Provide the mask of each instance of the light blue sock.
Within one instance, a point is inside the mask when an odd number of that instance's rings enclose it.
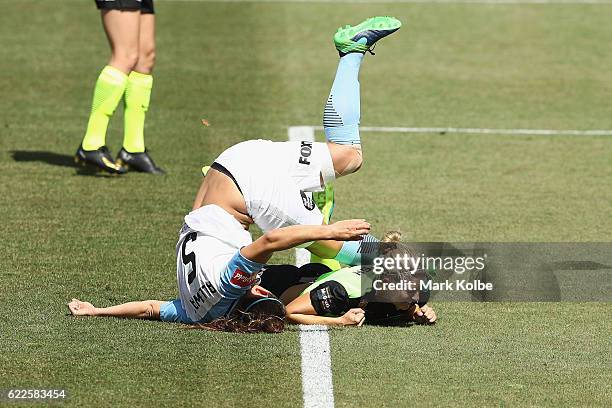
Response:
[[[343,264],[353,266],[357,265],[370,264],[373,262],[373,258],[380,252],[379,247],[380,241],[375,237],[369,234],[368,234],[360,241],[345,241],[340,250],[334,259]]]
[[[360,144],[359,125],[360,117],[360,86],[358,78],[360,66],[364,55],[360,53],[349,53],[340,59],[333,85],[325,107],[323,123],[327,140],[334,143],[351,145],[354,144]]]

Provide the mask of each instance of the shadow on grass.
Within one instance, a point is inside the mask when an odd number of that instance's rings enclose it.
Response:
[[[18,162],[40,162],[57,166],[77,168],[72,155],[69,155],[52,152],[42,151],[26,151],[22,150],[20,151],[12,151],[11,153],[14,160]]]
[[[77,175],[86,176],[105,177],[112,176],[112,175],[99,171],[96,169],[88,167],[84,167],[77,165],[74,161],[74,156],[65,154],[45,151],[37,151],[18,150],[14,151],[11,151],[11,155],[14,161],[19,162],[39,162],[56,166],[73,168],[77,171]]]

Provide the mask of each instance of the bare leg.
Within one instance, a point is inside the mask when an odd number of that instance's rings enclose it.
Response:
[[[361,168],[363,160],[361,146],[360,144],[350,145],[344,145],[331,142],[327,142],[327,144],[332,160],[336,177],[337,178],[356,172]]]
[[[160,306],[165,302],[156,300],[136,301],[126,303],[114,306],[103,308],[94,307],[91,303],[81,301],[77,299],[73,299],[68,303],[68,307],[72,315],[77,316],[102,316],[124,318],[129,318],[155,320],[160,320]]]
[[[138,48],[138,59],[133,69],[135,71],[145,74],[151,74],[155,63],[155,14],[141,14],[140,19],[140,26]]]
[[[152,72],[155,60],[155,18],[153,14],[139,14],[136,29],[136,44],[130,47],[130,57],[127,61],[131,64],[127,87],[124,96],[125,107],[124,114],[124,132],[123,147],[126,152],[133,153],[145,153],[145,121],[150,102],[153,81]],[[138,161],[130,155],[126,155],[121,152],[119,157],[122,162],[127,162],[128,166],[150,173],[157,173],[162,171],[151,164],[136,165]],[[136,61],[132,60],[133,55],[136,55]]]
[[[128,75],[138,60],[138,44],[140,11],[102,10],[101,15],[102,21],[111,49],[111,57],[107,66],[103,68],[95,84],[91,113],[88,122],[86,133],[81,144],[83,149],[87,151],[97,150],[106,144],[106,134],[109,121],[125,92],[128,82]],[[81,160],[97,166],[112,173],[116,173],[121,171],[108,152],[100,151],[97,156],[91,157],[86,156],[84,152],[80,152]]]
[[[112,54],[108,65],[116,68],[126,74],[128,74],[133,70],[137,63],[139,58],[140,18],[140,11],[102,10],[102,19],[104,27],[111,49]]]

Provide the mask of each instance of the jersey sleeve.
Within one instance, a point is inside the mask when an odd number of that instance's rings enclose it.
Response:
[[[349,296],[345,288],[338,282],[331,280],[323,283],[314,289],[310,291],[310,297],[311,303],[318,316],[326,316],[330,315],[335,316],[340,316],[347,312],[350,308],[350,301]]]
[[[239,249],[228,263],[225,269],[222,277],[222,281],[225,287],[234,291],[238,291],[242,293],[254,285],[258,276],[258,272],[262,270],[265,265],[248,259],[241,254]]]

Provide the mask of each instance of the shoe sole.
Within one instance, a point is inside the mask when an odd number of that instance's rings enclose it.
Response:
[[[146,174],[161,175],[166,174],[163,172],[150,172],[141,170],[135,167],[131,166],[126,162],[119,158],[115,161],[120,167],[124,168],[127,172],[131,170],[142,173]]]
[[[97,172],[102,173],[109,174],[113,176],[118,176],[126,172],[120,173],[113,169],[108,168],[102,168],[95,163],[90,162],[82,158],[78,156],[74,156],[74,161],[76,165],[82,168],[87,168],[92,170],[96,170]]]

